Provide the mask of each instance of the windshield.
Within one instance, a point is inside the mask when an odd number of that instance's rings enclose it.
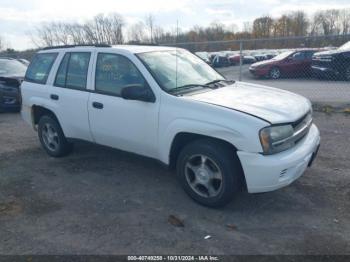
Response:
[[[20,77],[24,76],[27,68],[25,65],[20,62],[16,60],[4,59],[0,59],[0,76],[4,77],[13,76],[18,76]]]
[[[346,43],[340,47],[339,46],[339,50],[350,50],[350,41]]]
[[[142,53],[137,56],[148,66],[148,67],[156,79],[163,89],[170,91],[176,88],[181,89],[181,87],[192,85],[205,85],[210,82],[217,80],[225,80],[225,78],[218,73],[201,59],[187,51],[178,49],[180,50],[162,51]]]
[[[273,60],[281,60],[288,57],[290,55],[295,51],[286,51],[288,52],[284,52],[274,57]]]

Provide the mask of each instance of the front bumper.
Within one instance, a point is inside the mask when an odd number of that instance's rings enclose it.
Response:
[[[317,66],[313,65],[315,66],[311,66],[312,71],[315,75],[324,76],[334,75],[338,75],[340,73],[336,70],[335,70],[332,68],[321,66]]]
[[[249,70],[252,75],[260,77],[267,76],[269,72],[269,69],[265,68],[258,68],[250,67]]]
[[[264,155],[257,153],[249,153],[241,151],[237,152],[239,158],[243,169],[246,181],[247,187],[249,193],[255,193],[272,191],[286,186],[290,184],[301,176],[315,157],[317,153],[320,143],[320,135],[317,127],[313,124],[308,133],[296,146],[286,151],[273,155]]]

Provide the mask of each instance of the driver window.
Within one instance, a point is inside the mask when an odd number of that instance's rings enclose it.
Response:
[[[96,67],[95,86],[95,90],[104,93],[119,96],[121,95],[121,91],[125,86],[132,85],[140,85],[140,87],[145,86],[146,82],[141,74],[134,64],[127,58],[121,55],[116,54],[112,54],[100,53],[98,55]]]
[[[304,53],[300,52],[296,52],[298,53],[293,54],[293,60],[303,60],[304,58]]]

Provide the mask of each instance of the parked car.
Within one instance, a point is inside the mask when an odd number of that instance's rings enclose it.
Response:
[[[271,59],[277,56],[277,54],[275,53],[267,53],[266,55],[265,53],[266,59],[267,60]]]
[[[316,156],[320,141],[319,131],[312,121],[312,111],[310,101],[302,96],[278,89],[248,83],[228,81],[198,57],[183,49],[168,47],[123,45],[110,47],[86,47],[52,48],[40,51],[36,54],[27,71],[22,87],[23,106],[22,115],[25,121],[38,131],[38,136],[42,146],[51,157],[61,157],[68,154],[72,149],[72,142],[76,140],[84,140],[154,158],[177,170],[177,177],[189,196],[203,205],[212,206],[220,206],[228,203],[237,192],[244,189],[251,193],[272,191],[288,185],[301,176]]]
[[[317,51],[315,50],[305,49],[307,50],[288,51],[280,54],[273,58],[269,60],[258,62],[251,65],[249,69],[251,73],[255,76],[260,77],[268,77],[272,79],[277,79],[283,76],[311,76],[311,67],[312,55]]]
[[[16,59],[8,58],[0,58],[0,112],[7,111],[20,111],[21,106],[20,85],[24,77],[27,67]]]
[[[230,66],[230,63],[228,57],[225,55],[218,54],[213,58],[212,62],[212,66],[215,68],[225,67]]]
[[[17,60],[26,66],[28,66],[30,63],[28,60],[20,58],[21,59],[17,59]]]
[[[329,51],[326,51],[315,53],[312,59],[312,69],[314,74],[319,77],[339,77],[348,81],[350,81],[350,41],[345,44],[337,49]]]
[[[211,64],[211,61],[208,53],[206,52],[196,52],[195,55],[196,55],[208,64]]]
[[[257,62],[258,61],[263,61],[268,59],[267,55],[259,53],[260,54],[255,54],[253,55]]]
[[[240,63],[240,56],[241,58],[240,54],[235,54],[237,55],[233,55],[228,57],[230,64],[231,65],[239,65]],[[256,59],[252,56],[247,55],[243,55],[242,64],[251,64],[256,62]]]

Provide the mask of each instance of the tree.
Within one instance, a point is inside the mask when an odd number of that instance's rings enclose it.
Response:
[[[295,36],[303,36],[307,34],[308,29],[309,25],[309,21],[305,12],[301,11],[296,11],[290,15],[291,26],[292,34]]]
[[[271,34],[273,27],[273,20],[271,17],[267,16],[263,16],[254,20],[253,25],[253,33],[254,37],[260,38],[269,37],[271,36]]]
[[[129,41],[137,42],[140,43],[145,41],[146,39],[146,37],[145,26],[143,22],[139,22],[137,23],[132,25],[129,29]]]
[[[4,45],[2,37],[0,35],[0,51],[2,51],[4,47]]]
[[[145,19],[145,25],[148,27],[149,31],[150,39],[150,43],[152,43],[154,39],[153,38],[155,22],[155,18],[152,14],[148,14]]]
[[[342,32],[343,35],[348,34],[350,33],[350,9],[344,9],[342,10],[341,10],[339,15],[340,21]]]

